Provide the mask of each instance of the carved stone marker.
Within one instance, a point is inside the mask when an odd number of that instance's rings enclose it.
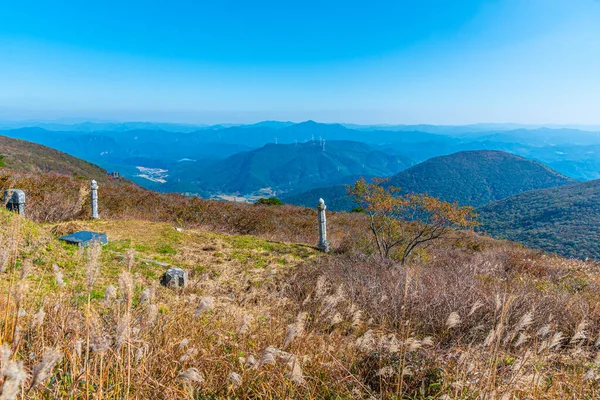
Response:
[[[188,272],[180,268],[169,268],[161,278],[161,284],[164,286],[176,288],[182,288],[186,286],[188,282]]]
[[[98,189],[99,187],[96,181],[93,179],[90,183],[91,192],[92,214],[92,218],[95,219],[99,219],[98,206]]]
[[[9,189],[4,191],[4,196],[3,200],[5,205],[8,210],[16,212],[24,217],[25,214],[25,208],[26,198],[25,194],[22,190],[16,189]]]
[[[318,248],[325,252],[329,252],[329,243],[327,240],[326,211],[325,213],[326,207],[324,200],[321,198],[319,201],[317,209],[318,209],[319,234],[319,239]]]

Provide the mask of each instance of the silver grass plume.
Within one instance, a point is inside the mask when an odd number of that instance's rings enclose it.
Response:
[[[131,273],[127,271],[124,271],[119,274],[119,288],[122,299],[126,302],[127,307],[128,311],[131,307],[133,295],[133,279]]]
[[[202,374],[195,368],[189,368],[186,370],[181,372],[178,376],[181,379],[195,383],[196,383],[200,384],[205,382],[205,380]]]
[[[99,243],[95,243],[89,247],[88,247],[87,251],[86,274],[86,279],[88,291],[89,293],[97,280],[99,274],[100,266],[99,260],[101,252],[101,246]]]
[[[27,277],[31,275],[33,269],[33,265],[31,260],[27,259],[26,258],[23,262],[20,273],[20,279],[23,280],[27,278]]]
[[[23,384],[26,380],[28,376],[23,366],[22,362],[14,361],[10,359],[12,353],[10,349],[7,345],[3,345],[0,349],[0,361],[2,366],[0,370],[0,375],[4,376],[4,382],[1,388],[0,400],[12,400],[16,399],[20,392]]]
[[[38,312],[32,317],[32,325],[37,328],[41,327],[44,321],[46,314],[44,310],[44,306],[42,305]]]
[[[117,323],[116,329],[115,340],[114,344],[117,349],[128,343],[131,335],[130,322],[130,315],[127,311],[119,319]]]
[[[304,334],[305,324],[308,317],[308,313],[304,312],[300,312],[296,318],[295,323],[288,325],[287,328],[286,336],[283,347],[284,349],[288,347],[296,337],[302,336]]]
[[[147,307],[147,315],[146,324],[150,326],[155,324],[157,319],[158,319],[159,309],[158,305],[154,304],[152,304]]]
[[[233,389],[237,389],[241,386],[243,381],[241,375],[235,372],[231,372],[228,376],[228,382],[232,385]]]
[[[152,292],[150,288],[147,288],[142,291],[142,292],[139,300],[140,304],[144,304],[151,303],[152,299]]]
[[[63,356],[61,352],[56,349],[51,349],[46,351],[42,357],[41,361],[33,367],[33,377],[31,387],[34,387],[44,382],[50,375],[54,367],[61,361]]]
[[[189,360],[194,357],[195,357],[198,352],[199,351],[195,348],[189,348],[184,355],[181,356],[178,361],[180,362],[178,363],[183,363],[188,360]]]
[[[448,317],[446,321],[446,327],[449,329],[451,329],[455,327],[460,324],[461,320],[459,314],[456,312],[452,312]]]
[[[467,316],[471,316],[472,315],[480,308],[484,305],[481,301],[477,300],[472,306],[470,310],[470,311]]]
[[[126,257],[128,272],[131,272],[131,270],[133,267],[135,263],[135,250],[131,247],[127,250],[126,255]]]
[[[587,321],[583,320],[581,323],[579,323],[575,331],[575,332],[570,341],[571,344],[579,342],[583,342],[587,337],[587,334],[586,329],[588,325]]]
[[[238,334],[243,335],[247,334],[251,328],[251,324],[253,319],[251,315],[245,314],[243,317],[241,326],[238,330]]]
[[[65,286],[64,278],[63,274],[60,270],[57,264],[53,264],[52,268],[53,268],[54,275],[56,283],[59,288]]]
[[[1,245],[3,246],[0,246],[0,273],[2,273],[6,272],[10,258],[10,246],[5,245]]]
[[[104,301],[105,305],[110,305],[117,295],[117,290],[114,286],[110,285],[105,289]]]

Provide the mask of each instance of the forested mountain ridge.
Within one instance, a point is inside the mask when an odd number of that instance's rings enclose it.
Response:
[[[204,169],[195,182],[199,186],[227,193],[249,193],[265,188],[286,192],[337,183],[349,183],[361,176],[390,176],[410,166],[413,162],[405,157],[389,155],[373,149],[364,143],[348,141],[309,142],[294,144],[268,144],[258,149],[233,155]]]
[[[576,181],[561,174],[538,162],[530,160],[501,151],[486,150],[460,152],[445,156],[436,157],[414,166],[396,175],[389,180],[388,185],[402,188],[403,192],[426,193],[449,202],[455,201],[462,205],[479,206],[525,191],[570,184]]]
[[[595,180],[571,185],[521,193],[479,208],[479,217],[482,223],[481,229],[498,238],[513,240],[534,248],[542,249],[569,257],[600,259],[600,180]]]
[[[442,200],[477,207],[521,192],[543,188],[559,186],[575,183],[576,181],[561,174],[540,163],[501,151],[479,150],[477,151],[466,151],[433,158],[411,167],[393,176],[385,185],[401,188],[403,193],[427,193]],[[345,188],[338,186],[318,188],[285,199],[291,204],[307,206],[314,203],[319,195],[327,200],[335,210],[347,211],[354,207],[352,200],[346,197]]]

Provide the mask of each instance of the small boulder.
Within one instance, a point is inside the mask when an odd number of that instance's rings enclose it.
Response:
[[[182,288],[187,286],[188,280],[188,272],[180,268],[169,268],[161,278],[161,285],[174,288]]]

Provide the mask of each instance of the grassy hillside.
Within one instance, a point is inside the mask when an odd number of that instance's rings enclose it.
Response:
[[[548,256],[466,232],[460,232],[420,253],[406,268],[391,267],[370,255],[363,215],[328,214],[334,252],[327,255],[315,251],[316,215],[312,209],[238,205],[156,194],[131,187],[128,198],[119,203],[109,190],[101,196],[103,219],[50,223],[32,222],[0,209],[0,237],[8,250],[0,259],[0,290],[4,295],[0,310],[4,396],[13,387],[30,399],[99,397],[104,398],[292,398],[296,399],[441,398],[471,398],[501,396],[508,398],[595,398],[600,394],[595,357],[595,334],[600,328],[599,278],[596,265]],[[110,244],[82,251],[57,241],[57,236],[83,228],[107,233]],[[182,290],[167,289],[157,284],[167,265],[185,268],[190,274],[190,285]],[[67,195],[77,196],[77,180],[71,178],[22,174],[42,187],[61,187]],[[248,228],[259,236],[230,234]]]
[[[176,194],[163,194],[144,189],[127,181],[119,182],[110,181],[100,185],[99,194],[99,210],[102,218],[115,219],[141,219],[157,222],[168,222],[182,227],[195,228],[200,227],[229,233],[261,235],[270,239],[311,242],[319,240],[312,224],[316,218],[316,209],[305,209],[288,206],[280,207],[272,207],[249,204],[209,201]],[[76,219],[88,218],[90,213],[89,185],[87,181],[61,175],[37,174],[0,169],[0,192],[9,187],[23,189],[28,197],[27,212],[29,218],[39,221],[52,222]],[[343,242],[347,232],[358,220],[353,216],[340,214],[331,216],[332,220],[337,221],[330,230],[331,241]]]
[[[317,218],[315,209],[227,203],[147,191],[131,183],[107,181],[100,186],[100,221],[90,221],[87,181],[66,175],[15,171],[3,167],[0,171],[0,190],[9,186],[23,189],[28,196],[27,219],[0,209],[0,327],[0,374],[3,398],[159,398],[168,400],[186,398],[405,399],[480,398],[597,398],[600,392],[595,331],[600,329],[600,277],[597,264],[551,256],[469,232],[457,232],[415,253],[405,268],[377,259],[364,214],[329,213],[327,221],[332,254],[317,252]],[[60,236],[83,229],[107,233],[110,243],[102,248],[79,249],[57,241]],[[159,286],[160,277],[168,267],[180,267],[189,272],[189,285],[181,290]]]
[[[202,171],[196,182],[199,187],[230,193],[250,193],[263,188],[270,188],[283,192],[296,191],[343,181],[347,177],[354,177],[362,175],[377,176],[389,176],[410,166],[410,160],[400,156],[391,156],[375,150],[363,143],[346,141],[336,141],[326,142],[324,149],[318,141],[295,144],[268,144],[257,150],[239,153],[217,163]]]
[[[426,193],[449,202],[457,202],[461,205],[480,206],[525,191],[571,184],[577,182],[539,163],[501,151],[478,150],[461,152],[433,158],[400,172],[391,178],[388,185],[399,187],[406,193]],[[336,187],[326,187],[291,196],[285,200],[290,204],[303,205],[313,204],[316,196],[326,196],[334,211],[352,210],[354,204],[340,185]]]
[[[103,181],[107,180],[106,171],[98,166],[45,146],[21,140],[0,136],[0,166],[14,170],[32,172],[53,172],[70,176]]]
[[[487,205],[479,209],[482,228],[497,237],[518,241],[527,245],[571,257],[600,259],[600,243],[598,239],[600,232],[600,179],[561,187],[527,192]]]

